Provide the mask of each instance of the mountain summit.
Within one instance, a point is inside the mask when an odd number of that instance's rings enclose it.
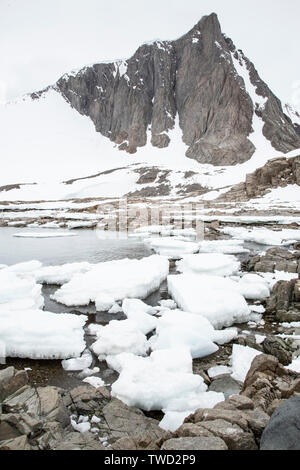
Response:
[[[149,197],[160,195],[173,195],[228,187],[243,181],[246,175],[261,167],[269,160],[300,148],[300,117],[290,106],[284,106],[261,79],[254,66],[221,30],[217,15],[213,14],[204,17],[185,35],[175,41],[156,41],[142,45],[130,59],[92,65],[64,75],[53,85],[8,104],[0,106],[0,147],[5,163],[0,174],[0,197],[33,200],[75,197],[121,196],[127,194]]]
[[[254,141],[250,134],[259,134],[270,142],[274,149],[284,153],[300,147],[300,139],[289,116],[284,113],[280,102],[261,79],[254,66],[221,30],[217,15],[213,14],[204,17],[185,35],[174,41],[159,41],[142,45],[129,60],[95,65],[84,68],[76,73],[64,75],[57,83],[58,88],[66,100],[79,112],[90,117],[94,123],[96,130],[116,143],[120,149],[132,153],[150,141],[153,146],[161,148],[169,146],[170,140],[169,131],[174,127],[177,114],[183,141],[188,147],[185,155],[201,163],[209,163],[215,165],[232,165],[246,161],[253,155],[260,142]]]

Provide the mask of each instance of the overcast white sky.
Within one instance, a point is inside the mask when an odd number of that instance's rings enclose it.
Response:
[[[38,90],[56,81],[63,73],[90,63],[113,59],[130,57],[141,43],[155,39],[175,39],[189,30],[201,17],[214,11],[218,14],[222,29],[255,64],[260,74],[279,98],[292,103],[300,109],[299,19],[300,15],[300,0],[0,0],[0,101],[13,98],[23,93]]]

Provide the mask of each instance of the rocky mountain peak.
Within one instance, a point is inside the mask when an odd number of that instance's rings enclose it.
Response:
[[[95,65],[84,68],[78,72],[64,75],[57,83],[56,87],[73,107],[82,114],[90,117],[94,123],[96,130],[117,144],[120,150],[133,153],[147,144],[160,148],[167,147],[175,134],[180,134],[187,147],[186,156],[199,162],[217,165],[232,165],[249,160],[262,141],[272,149],[284,153],[300,147],[300,137],[290,118],[283,111],[281,103],[259,76],[254,66],[222,31],[217,15],[213,13],[204,17],[185,35],[174,41],[158,41],[142,45],[129,60]]]

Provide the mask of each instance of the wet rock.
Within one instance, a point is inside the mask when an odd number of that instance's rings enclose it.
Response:
[[[66,433],[61,441],[54,444],[53,446],[53,450],[105,450],[105,448],[100,442],[93,434],[89,432],[85,433],[69,432],[71,433]]]
[[[28,383],[28,376],[26,371],[17,371],[12,367],[3,370],[0,374],[0,401],[11,395],[24,386]]]
[[[225,398],[229,397],[230,395],[237,394],[240,392],[241,388],[241,384],[234,379],[229,375],[223,375],[218,377],[214,380],[212,382],[209,386],[208,391],[222,392],[224,394]]]
[[[38,397],[40,402],[40,411],[39,413],[41,417],[46,419],[50,421],[56,421],[60,422],[63,427],[65,427],[70,424],[69,414],[65,405],[62,399],[59,388],[47,386],[49,387],[39,387],[37,390]]]
[[[106,387],[101,387],[97,389],[93,387],[88,385],[83,385],[75,388],[70,391],[70,410],[79,414],[88,414],[102,409],[104,405],[108,403],[110,398],[110,394]],[[64,399],[67,401],[67,398]]]
[[[31,447],[26,436],[21,436],[13,439],[7,440],[0,443],[0,450],[19,450],[17,451],[31,450]]]
[[[134,407],[129,407],[117,399],[112,399],[108,404],[104,406],[102,412],[104,419],[99,425],[101,432],[113,438],[120,438],[126,436],[130,436],[139,439],[146,438],[154,441],[163,437],[166,433],[158,426],[158,422],[154,419],[146,417],[142,411]]]
[[[284,366],[280,364],[278,359],[273,356],[263,354],[256,357],[253,361],[250,369],[247,375],[242,389],[241,394],[246,396],[252,399],[256,408],[260,409],[270,415],[273,410],[273,403],[283,398],[287,398],[295,392],[293,385],[298,382],[299,374],[297,374],[287,370]]]
[[[180,426],[175,432],[174,435],[177,437],[213,437],[213,434],[209,431],[201,426],[201,424],[197,423],[192,423],[186,422]]]
[[[205,421],[200,424],[204,427],[217,437],[221,438],[227,445],[229,450],[256,450],[257,446],[253,434],[250,432],[246,432],[239,426],[231,423],[222,419],[214,419],[216,420]]]
[[[273,414],[269,422],[262,435],[260,449],[263,450],[300,450],[300,397],[294,397],[288,400],[287,400],[280,404]]]
[[[269,334],[262,344],[263,344],[264,353],[274,356],[278,359],[281,364],[286,365],[290,364],[292,361],[292,350],[286,342],[282,338],[270,335]]]
[[[228,450],[228,447],[222,439],[218,437],[183,437],[181,438],[176,438],[170,439],[165,442],[161,448],[161,450],[169,450],[167,451],[174,450]]]
[[[0,441],[5,439],[19,437],[17,436],[25,435],[30,438],[33,438],[40,433],[43,425],[42,421],[33,417],[26,413],[17,413],[15,414],[8,414],[2,415],[1,419],[0,428]]]
[[[155,441],[150,440],[148,435],[148,437],[138,439],[131,437],[123,437],[114,442],[114,444],[110,446],[109,450],[159,450],[159,448]]]
[[[296,252],[292,253],[287,249],[279,247],[275,247],[267,250],[265,255],[261,256],[255,256],[251,258],[248,262],[248,271],[267,272],[284,271],[293,273],[297,273],[299,264],[300,252]]]

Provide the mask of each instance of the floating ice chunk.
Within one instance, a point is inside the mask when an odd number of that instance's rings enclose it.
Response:
[[[243,240],[218,240],[214,241],[203,241],[199,243],[199,253],[213,253],[234,254],[249,253],[251,250],[246,249],[242,246],[244,242]]]
[[[4,264],[0,264],[0,270],[8,267],[8,266]]]
[[[240,263],[235,256],[221,254],[215,253],[209,254],[197,254],[184,256],[182,260],[176,263],[177,269],[179,271],[185,273],[206,274],[210,274],[218,276],[227,276],[231,275],[236,272],[240,270]]]
[[[6,353],[8,357],[15,357],[37,359],[65,359],[73,357],[78,357],[86,347],[83,327],[87,319],[85,315],[57,314],[41,310],[29,310],[0,310],[0,341],[4,342],[6,346]]]
[[[99,312],[104,311],[108,311],[111,309],[115,302],[115,300],[113,296],[107,295],[102,293],[98,296],[96,296],[95,301],[96,310]]]
[[[261,354],[261,352],[255,349],[251,348],[247,346],[242,346],[237,344],[233,344],[231,359],[231,366],[233,371],[232,378],[243,383],[251,366],[253,359],[257,356]]]
[[[139,357],[127,354],[123,363],[119,378],[112,386],[112,395],[120,399],[129,406],[135,406],[145,410],[159,410],[167,408],[170,401],[176,398],[183,397],[188,402],[190,393],[196,392],[201,393],[205,392],[207,388],[202,378],[187,371],[187,364],[190,371],[193,362],[191,356],[186,349],[173,349],[175,350],[156,351],[146,358]]]
[[[70,229],[91,228],[92,228],[96,226],[97,225],[97,221],[72,221],[67,223],[67,228]]]
[[[189,349],[193,358],[198,358],[207,356],[217,351],[219,347],[214,344],[215,330],[207,319],[199,315],[183,312],[179,310],[174,310],[166,313],[157,321],[156,335],[151,338],[150,342],[152,350],[160,350],[181,348],[185,347]]]
[[[87,335],[92,336],[100,336],[101,332],[104,327],[104,326],[97,324],[89,324],[85,331]]]
[[[163,308],[170,309],[176,309],[177,307],[176,303],[171,299],[165,299],[167,300],[162,300],[158,302]]]
[[[193,242],[181,240],[175,237],[168,237],[164,238],[151,238],[144,240],[150,247],[152,249],[157,253],[161,255],[165,256],[171,259],[178,259],[182,258],[185,254],[196,253],[199,249],[198,244]]]
[[[172,432],[176,431],[183,423],[185,418],[196,411],[197,409],[204,408],[213,408],[216,404],[225,400],[224,394],[216,392],[210,391],[208,392],[195,394],[194,397],[190,396],[188,402],[183,398],[182,405],[179,400],[174,400],[168,407],[172,410],[166,409],[162,409],[165,414],[159,425],[164,430]],[[177,407],[181,409],[184,408],[184,410],[180,411],[175,411],[171,408],[175,408]]]
[[[24,262],[20,263],[7,267],[6,272],[13,272],[19,275],[28,274],[30,274],[39,269],[42,267],[42,263],[40,261],[34,260],[32,261]]]
[[[83,382],[87,383],[95,388],[99,388],[100,387],[105,386],[105,383],[101,378],[97,377],[85,377],[87,378],[83,379]]]
[[[285,281],[289,281],[293,279],[298,279],[298,273],[291,273],[283,271],[277,271],[277,270],[273,273],[269,273],[261,272],[257,273],[268,282],[270,289],[272,289],[275,284],[279,281],[283,280]]]
[[[31,276],[23,278],[24,274],[18,274],[8,268],[0,271],[0,311],[3,310],[36,309],[42,308],[44,304],[44,299],[41,293],[41,286],[37,285]]]
[[[265,307],[264,309],[263,305],[249,305],[251,312],[252,312],[256,313],[261,314],[265,313]]]
[[[75,236],[77,235],[73,233],[57,232],[19,232],[13,235],[14,237],[25,238],[46,238],[65,237]]]
[[[163,232],[168,232],[170,233],[174,228],[174,226],[172,225],[150,225],[148,226],[140,227],[134,230],[134,233],[137,234],[160,234]]]
[[[165,411],[164,417],[162,419],[159,424],[159,427],[166,431],[175,432],[183,423],[185,418],[191,414],[192,414],[194,410],[187,410],[185,411]]]
[[[124,299],[122,306],[123,311],[125,315],[130,321],[134,323],[137,329],[146,335],[155,329],[157,324],[157,319],[151,316],[153,313],[157,313],[155,309],[138,299]]]
[[[254,242],[258,244],[273,246],[286,246],[290,245],[296,241],[300,239],[300,230],[285,229],[278,231],[274,231],[269,229],[263,228],[256,228],[248,229],[240,227],[224,227],[226,228],[220,229],[220,231],[235,238],[242,239],[245,241]]]
[[[222,345],[223,345],[230,342],[238,336],[238,332],[237,328],[225,328],[227,329],[219,330],[215,330],[214,336],[214,340],[217,344]]]
[[[81,357],[68,359],[62,361],[62,367],[67,371],[79,371],[84,369],[89,368],[92,363],[93,360],[91,352],[89,350],[85,350]]]
[[[77,424],[75,420],[71,418],[71,424],[74,430],[81,433],[89,432],[91,428],[91,426],[89,422],[82,422]]]
[[[109,297],[111,300],[110,309],[115,301],[122,300],[127,297],[134,298],[145,298],[150,294],[159,288],[162,281],[166,278],[169,271],[169,264],[167,259],[160,256],[154,255],[140,260],[125,259],[100,263],[85,274],[79,274],[73,277],[70,282],[65,284],[53,295],[53,299],[68,306],[88,305],[91,302],[97,301],[98,307],[104,298],[106,303]]]
[[[108,310],[108,313],[113,314],[121,313],[123,312],[122,308],[118,303],[114,303],[112,307]]]
[[[207,371],[210,378],[214,378],[225,374],[230,374],[232,373],[232,369],[230,367],[222,365],[216,365],[218,366],[214,366],[208,369],[208,371]]]
[[[146,337],[137,327],[135,322],[127,319],[121,321],[113,320],[99,331],[98,340],[91,346],[94,353],[98,355],[100,360],[104,359],[108,355],[116,355],[125,352],[130,352],[137,355],[146,355],[149,348],[148,342]]]
[[[36,281],[40,283],[62,285],[70,281],[75,274],[80,274],[85,273],[91,270],[94,265],[87,262],[80,262],[78,263],[72,263],[64,264],[60,266],[46,266],[36,270],[34,274]]]
[[[78,375],[78,378],[83,379],[87,377],[89,377],[96,374],[100,372],[100,371],[99,367],[94,367],[93,369],[87,368],[83,369]]]
[[[253,300],[264,300],[270,296],[270,290],[268,284],[264,278],[256,274],[245,274],[240,280],[238,284],[239,291],[246,299]]]
[[[242,323],[249,320],[250,310],[244,298],[240,293],[236,291],[235,282],[233,281],[216,276],[202,276],[191,274],[183,274],[179,275],[168,275],[168,289],[170,294],[180,308],[184,311],[199,314],[207,318],[214,327],[218,329],[237,323]]]

